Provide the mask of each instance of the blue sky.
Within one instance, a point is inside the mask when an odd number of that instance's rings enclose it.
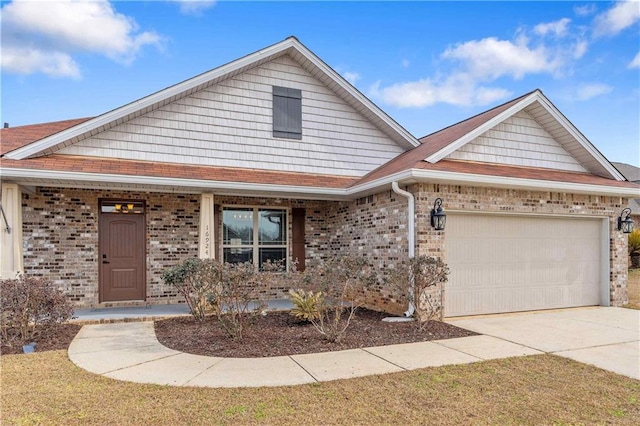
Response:
[[[539,87],[608,159],[640,165],[640,2],[311,2],[115,1],[98,0],[82,3],[72,0],[41,2],[23,1],[2,2],[2,104],[0,120],[13,126],[97,115],[250,53],[294,35],[418,138]]]

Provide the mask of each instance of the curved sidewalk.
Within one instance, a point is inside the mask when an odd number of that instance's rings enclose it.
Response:
[[[87,371],[115,379],[134,382],[181,386],[220,387],[256,387],[293,385],[389,373],[450,364],[462,364],[498,358],[539,354],[543,352],[494,337],[482,335],[453,339],[320,353],[262,358],[227,358],[192,355],[170,349],[160,344],[156,338],[152,321],[109,324],[85,325],[70,345],[68,352],[70,360]]]

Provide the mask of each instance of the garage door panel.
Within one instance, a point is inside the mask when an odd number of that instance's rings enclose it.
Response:
[[[445,294],[445,315],[450,316],[492,313],[591,305],[600,304],[601,234],[601,221],[596,219],[580,219],[484,215],[449,214],[446,233],[446,258],[451,271]]]

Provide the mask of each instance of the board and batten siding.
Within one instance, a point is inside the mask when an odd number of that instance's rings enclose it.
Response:
[[[392,159],[404,150],[350,106],[286,55],[179,100],[61,150],[64,154],[229,167],[236,167],[351,176],[361,176]],[[302,140],[273,138],[272,103],[272,85],[302,90]]]
[[[526,110],[522,110],[486,132],[449,155],[448,158],[454,159],[494,163],[521,166],[537,167],[570,171],[583,172],[587,171],[578,161],[557,142],[553,138]]]

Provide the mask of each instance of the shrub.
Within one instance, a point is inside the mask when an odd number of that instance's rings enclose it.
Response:
[[[266,308],[266,301],[254,302],[252,294],[258,283],[260,277],[253,264],[248,263],[232,264],[226,263],[222,264],[222,279],[208,292],[208,300],[215,314],[224,330],[231,338],[241,340],[253,317]]]
[[[362,305],[362,297],[367,291],[370,285],[376,282],[377,277],[372,267],[362,256],[339,256],[318,264],[308,267],[302,277],[302,282],[320,291],[321,295],[318,305],[318,316],[309,315],[309,320],[324,338],[331,342],[338,342],[342,340],[357,308]]]
[[[315,319],[318,319],[320,315],[320,307],[324,304],[325,300],[324,293],[320,292],[306,291],[303,289],[289,289],[290,301],[295,306],[291,309],[290,314],[299,320],[309,322]]]
[[[204,259],[190,258],[178,265],[164,272],[162,278],[166,284],[173,286],[184,298],[190,310],[190,312],[197,321],[203,321],[208,311],[209,302],[208,297],[213,288],[222,280],[222,275],[223,269],[221,264],[217,261],[213,259]]]
[[[449,272],[447,265],[439,258],[423,255],[398,262],[392,270],[388,271],[387,279],[389,286],[400,299],[404,299],[407,303],[411,303],[416,309],[414,315],[420,328],[424,328],[434,316],[442,316],[442,305],[440,300],[436,300],[431,288],[447,281]]]
[[[3,342],[6,344],[17,339],[25,342],[32,339],[36,336],[47,332],[56,325],[67,321],[73,317],[73,305],[61,291],[57,289],[51,281],[45,278],[31,277],[21,273],[16,279],[0,279],[0,317]]]
[[[265,298],[260,302],[255,302],[255,293],[262,283],[288,279],[283,266],[271,262],[267,267],[270,271],[258,274],[252,263],[234,264],[222,263],[214,259],[200,259],[192,258],[164,272],[162,278],[166,283],[175,287],[184,298],[194,318],[199,321],[203,321],[208,314],[213,314],[230,337],[236,339],[242,339],[252,317],[266,308]]]

